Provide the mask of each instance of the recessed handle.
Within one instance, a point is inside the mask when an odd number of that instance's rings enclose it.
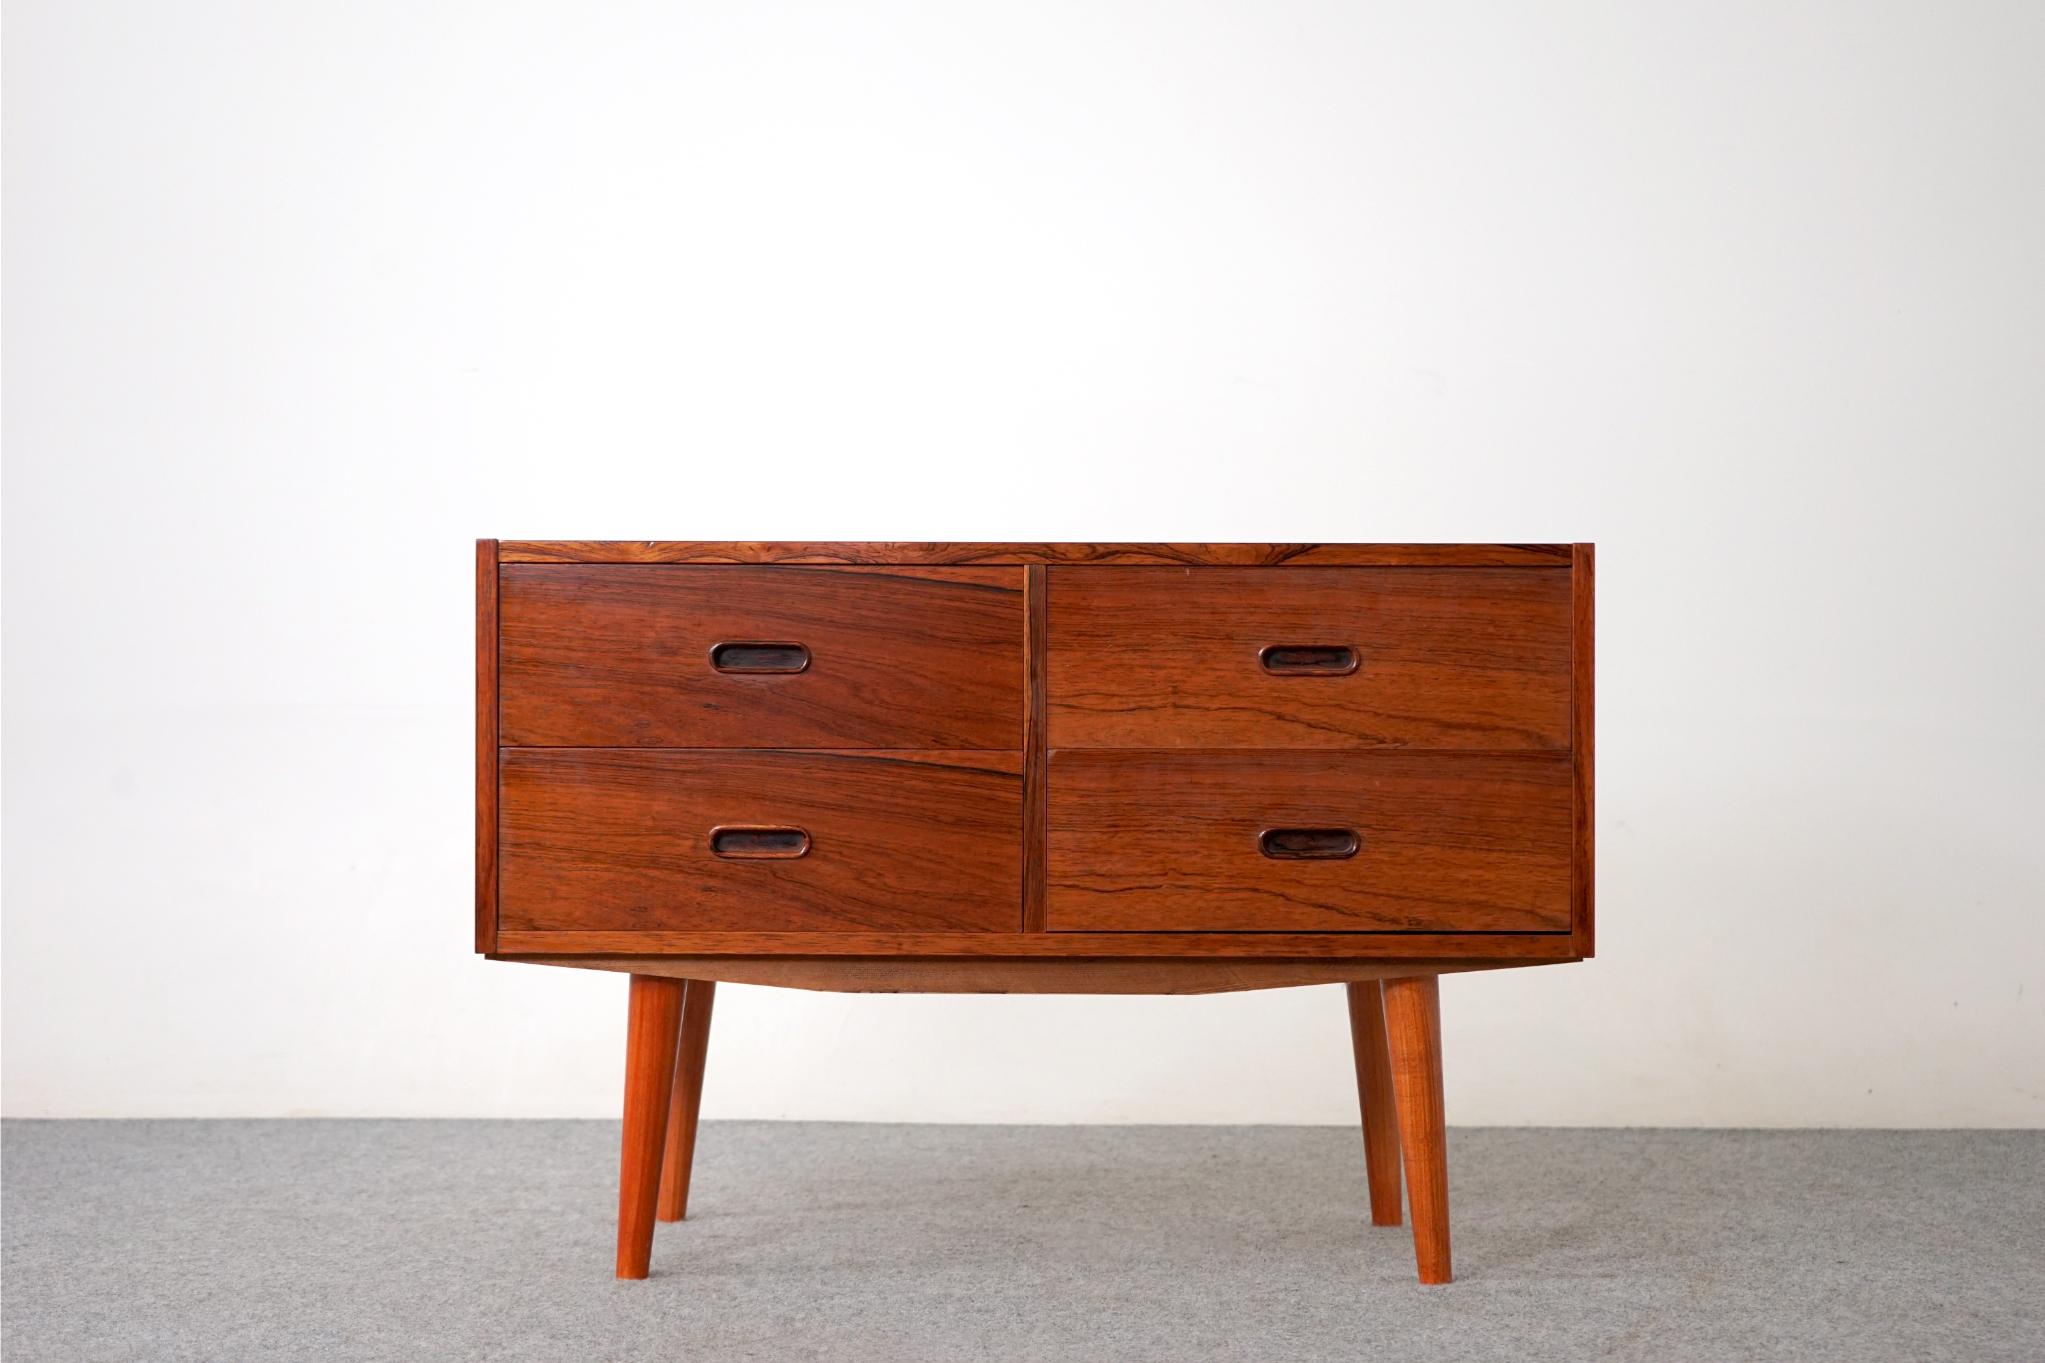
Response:
[[[709,837],[710,849],[714,855],[729,859],[789,859],[803,857],[810,849],[810,837],[804,829],[790,826],[729,825],[712,828]]]
[[[1346,645],[1270,645],[1259,652],[1260,663],[1267,673],[1284,676],[1339,676],[1356,672],[1360,660],[1356,649]]]
[[[1284,860],[1303,859],[1347,859],[1355,856],[1361,848],[1361,841],[1355,830],[1343,828],[1274,828],[1264,830],[1259,836],[1259,851],[1267,858]]]
[[[794,674],[804,672],[810,664],[810,651],[800,643],[774,642],[725,642],[715,645],[710,652],[711,666],[721,672],[731,674]]]

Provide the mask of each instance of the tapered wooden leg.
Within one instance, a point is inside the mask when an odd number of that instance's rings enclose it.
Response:
[[[1401,1223],[1400,1143],[1381,988],[1377,980],[1349,982],[1347,992],[1373,1224],[1393,1227]]]
[[[683,1220],[686,1216],[705,1065],[716,983],[708,980],[687,980],[676,1058],[672,1098],[666,1130],[666,1145],[659,1186],[658,1219],[671,1222]]]
[[[1435,1285],[1452,1281],[1438,985],[1436,976],[1384,980],[1382,991],[1392,1073],[1420,1282]]]
[[[664,1137],[674,1078],[676,1046],[684,993],[682,980],[634,974],[630,976],[616,1272],[620,1279],[642,1279],[648,1276]]]

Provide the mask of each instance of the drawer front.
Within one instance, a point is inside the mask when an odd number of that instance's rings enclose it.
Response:
[[[1021,746],[1025,668],[1022,570],[1014,568],[862,568],[618,565],[503,565],[499,577],[501,741],[507,745],[672,747],[1017,749]]]
[[[726,753],[695,751],[506,749],[501,764],[499,914],[505,930],[833,932],[864,930],[1014,932],[1020,924],[1020,755],[960,753]]]
[[[1566,750],[1570,740],[1571,590],[1568,570],[1541,568],[1053,568],[1049,570],[1047,733],[1051,748],[1413,748]]]
[[[1571,923],[1571,767],[1566,755],[1520,754],[1067,752],[1050,755],[1045,920],[1052,931],[1349,932],[1567,932]]]

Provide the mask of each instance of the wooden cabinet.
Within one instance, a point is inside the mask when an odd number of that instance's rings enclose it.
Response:
[[[1592,954],[1592,554],[1590,545],[890,544],[482,541],[478,547],[477,949],[495,958],[617,971],[631,975],[618,1274],[646,1276],[655,1220],[682,1217],[715,982],[902,991],[1165,993],[1339,983],[1347,985],[1374,1222],[1397,1224],[1402,1162],[1422,1280],[1449,1279],[1436,978],[1444,972],[1575,961]]]

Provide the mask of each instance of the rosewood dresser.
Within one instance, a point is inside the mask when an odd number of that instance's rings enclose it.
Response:
[[[729,543],[484,540],[478,543],[476,949],[490,957],[629,974],[617,1276],[647,1276],[655,1221],[683,1218],[716,982],[859,991],[1186,993],[1345,983],[1354,1048],[1372,1220],[1400,1223],[1402,1166],[1421,1281],[1451,1278],[1437,979],[1443,973],[1580,960],[1592,955],[1592,545],[1409,545]]]

